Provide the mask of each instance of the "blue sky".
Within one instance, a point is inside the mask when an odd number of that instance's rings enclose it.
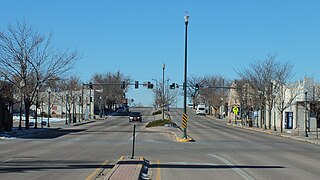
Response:
[[[115,72],[119,70],[123,73],[140,82],[149,81],[156,79],[160,80],[162,76],[162,63],[166,64],[165,75],[177,83],[183,83],[184,44],[184,32],[185,28],[183,17],[187,10],[190,17],[188,36],[188,75],[198,75],[198,76],[219,74],[229,79],[237,78],[234,69],[240,69],[257,60],[264,60],[268,54],[278,53],[278,61],[290,61],[294,66],[295,79],[301,79],[305,76],[311,76],[318,80],[320,75],[320,20],[320,1],[316,0],[303,1],[299,0],[183,0],[163,0],[159,1],[145,0],[51,0],[2,0],[0,9],[0,31],[5,30],[8,24],[23,19],[43,34],[53,33],[55,45],[60,48],[78,49],[82,57],[74,66],[73,73],[79,76],[83,82],[88,82],[94,73]],[[138,102],[148,105],[152,102],[152,92],[142,87],[137,90],[131,89],[128,95]]]

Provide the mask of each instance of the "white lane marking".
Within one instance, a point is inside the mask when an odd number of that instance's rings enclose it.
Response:
[[[1,162],[1,163],[5,163],[11,161],[13,159],[8,159],[6,160]]]
[[[138,134],[139,133],[135,133],[135,140],[136,138]],[[133,140],[133,137],[132,137],[128,140],[131,141]]]
[[[244,178],[244,179],[249,180],[253,180],[255,179],[242,170],[238,168],[233,164],[227,160],[222,157],[212,154],[207,154],[210,156],[218,159],[223,162],[227,165],[233,168],[231,169],[233,170]]]

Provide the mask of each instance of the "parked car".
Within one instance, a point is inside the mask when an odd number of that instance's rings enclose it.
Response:
[[[129,122],[134,121],[138,121],[142,122],[142,116],[140,112],[131,112],[129,115]]]

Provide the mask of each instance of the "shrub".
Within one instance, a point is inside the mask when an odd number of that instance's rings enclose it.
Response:
[[[166,124],[170,124],[174,126],[176,126],[176,123],[175,123],[170,120],[166,119],[164,120],[157,120],[150,122],[146,125],[147,129],[148,127],[163,126]]]

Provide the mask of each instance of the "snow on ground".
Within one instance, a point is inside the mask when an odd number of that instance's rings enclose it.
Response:
[[[65,121],[65,119],[57,118],[49,118],[49,121],[51,123],[61,122]],[[13,120],[15,121],[19,121],[20,117],[21,116],[13,116]],[[30,117],[29,120],[29,122],[33,122],[34,124],[35,120],[33,117]],[[43,117],[38,117],[37,121],[40,122],[41,122],[42,118]],[[48,118],[46,116],[45,118],[44,116],[43,121],[47,121]],[[22,117],[22,121],[25,121],[25,117],[23,115]]]
[[[0,140],[13,139],[17,139],[14,137],[12,137],[8,135],[4,134],[0,134]]]

